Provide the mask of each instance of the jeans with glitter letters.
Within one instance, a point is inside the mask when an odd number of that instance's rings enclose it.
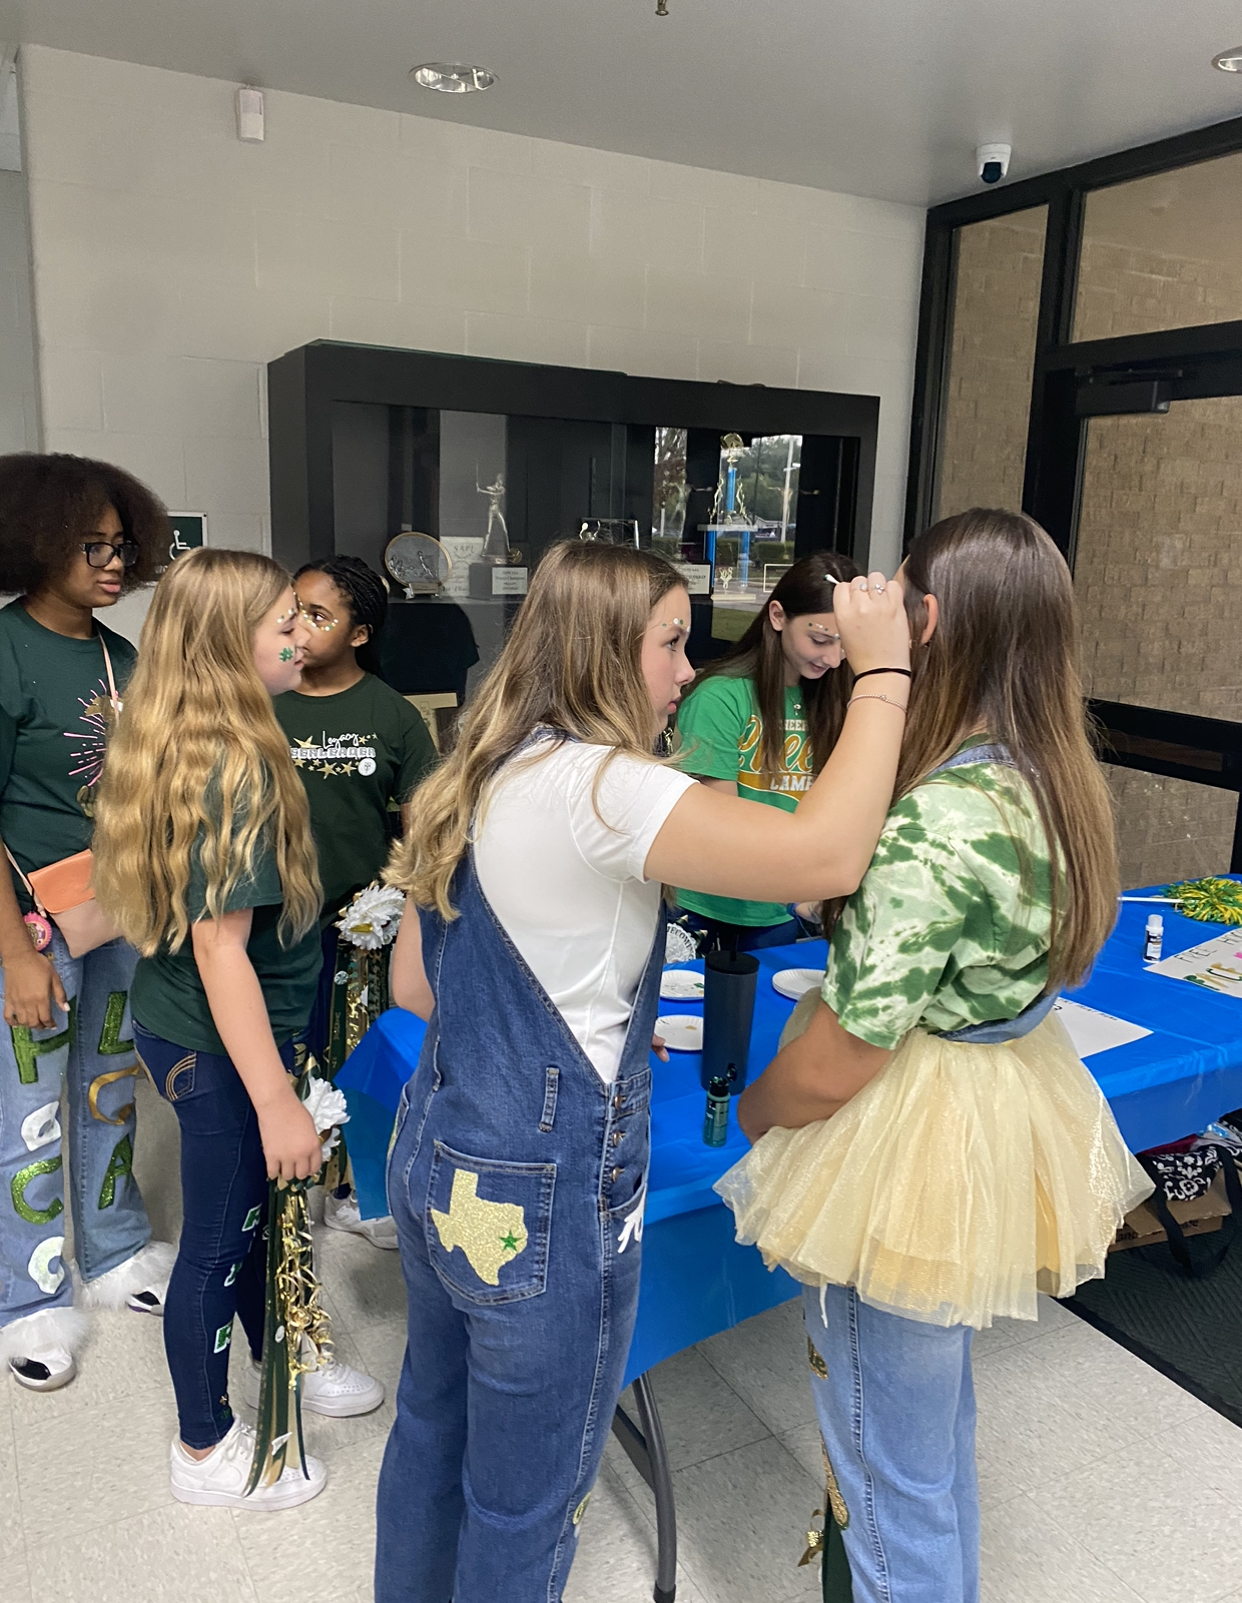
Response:
[[[58,930],[48,954],[61,979],[71,1009],[46,1030],[0,1025],[0,1205],[5,1217],[0,1233],[0,1328],[37,1312],[71,1306],[73,1285],[63,1260],[66,1193],[71,1205],[78,1270],[87,1283],[131,1260],[150,1240],[151,1228],[132,1170],[135,1128],[134,1087],[138,1067],[131,1037],[128,995],[138,954],[122,940],[115,940],[77,958],[72,958]],[[67,1088],[69,1125],[66,1155],[60,1120],[61,1083]]]
[[[417,1071],[403,1092],[387,1179],[408,1293],[408,1343],[379,1490],[375,1603],[556,1603],[561,1598],[619,1394],[636,1313],[649,1141],[650,1050],[664,943],[662,923],[637,995],[617,1079],[605,1085],[495,918],[466,856],[450,893],[460,916],[450,924],[422,911],[424,963],[436,1000]]]

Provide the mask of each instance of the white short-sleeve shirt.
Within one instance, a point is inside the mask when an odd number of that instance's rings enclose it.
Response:
[[[594,788],[611,748],[568,741],[539,758],[538,747],[507,765],[489,787],[481,806],[474,847],[479,884],[498,919],[605,1083],[615,1078],[637,990],[650,952],[659,916],[660,884],[643,876],[647,851],[676,803],[695,780],[666,767],[625,755],[614,755]]]

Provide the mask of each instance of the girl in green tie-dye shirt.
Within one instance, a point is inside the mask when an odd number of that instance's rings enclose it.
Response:
[[[1037,1318],[1037,1290],[1068,1296],[1081,1280],[1100,1275],[1119,1220],[1151,1186],[1125,1148],[1108,1105],[1051,1011],[1056,992],[1082,979],[1115,919],[1117,885],[1109,799],[1086,739],[1068,569],[1047,535],[1025,516],[977,510],[943,522],[915,542],[903,571],[916,652],[898,793],[867,876],[836,924],[822,994],[801,1007],[800,1026],[738,1108],[755,1148],[717,1186],[736,1213],[738,1234],[803,1282],[816,1400],[829,1467],[829,1498],[859,1603],[977,1603],[978,1517],[970,1356],[971,1333],[999,1316]]]

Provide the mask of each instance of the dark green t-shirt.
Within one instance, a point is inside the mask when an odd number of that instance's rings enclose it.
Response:
[[[293,690],[273,699],[277,717],[290,742],[290,755],[305,784],[323,884],[325,920],[335,919],[347,898],[377,877],[386,860],[389,846],[389,802],[402,804],[436,762],[436,751],[422,716],[403,696],[369,673],[348,689],[329,696],[309,696]]]
[[[783,759],[779,772],[767,773],[760,768],[761,721],[751,679],[715,674],[688,695],[677,717],[682,751],[680,766],[693,776],[735,780],[739,796],[787,811],[795,810],[799,797],[812,783],[811,757],[800,685],[786,689]],[[710,918],[748,927],[768,927],[788,921],[790,914],[785,904],[732,899],[679,889],[677,896],[681,906]]]
[[[96,620],[96,635],[86,640],[63,636],[36,623],[19,600],[0,608],[0,835],[26,874],[86,849],[91,841],[95,790],[113,717],[101,638],[106,643],[118,692],[123,691],[137,656],[132,644]],[[31,905],[15,875],[15,887],[24,907]]]
[[[274,1038],[278,1046],[307,1026],[317,987],[322,955],[320,935],[314,926],[301,940],[286,948],[278,931],[283,899],[282,886],[271,842],[261,837],[255,848],[252,876],[238,882],[224,904],[224,912],[254,909],[247,953],[259,980]],[[227,1056],[227,1051],[216,1030],[189,936],[176,953],[165,951],[139,961],[131,990],[132,1015],[149,1031],[185,1048]],[[187,912],[192,923],[205,916],[206,883],[196,847],[187,892]]]

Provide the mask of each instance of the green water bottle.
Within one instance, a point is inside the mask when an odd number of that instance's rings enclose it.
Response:
[[[729,1079],[718,1075],[710,1080],[707,1092],[706,1109],[703,1130],[703,1140],[709,1147],[722,1147],[727,1141],[730,1095]]]

